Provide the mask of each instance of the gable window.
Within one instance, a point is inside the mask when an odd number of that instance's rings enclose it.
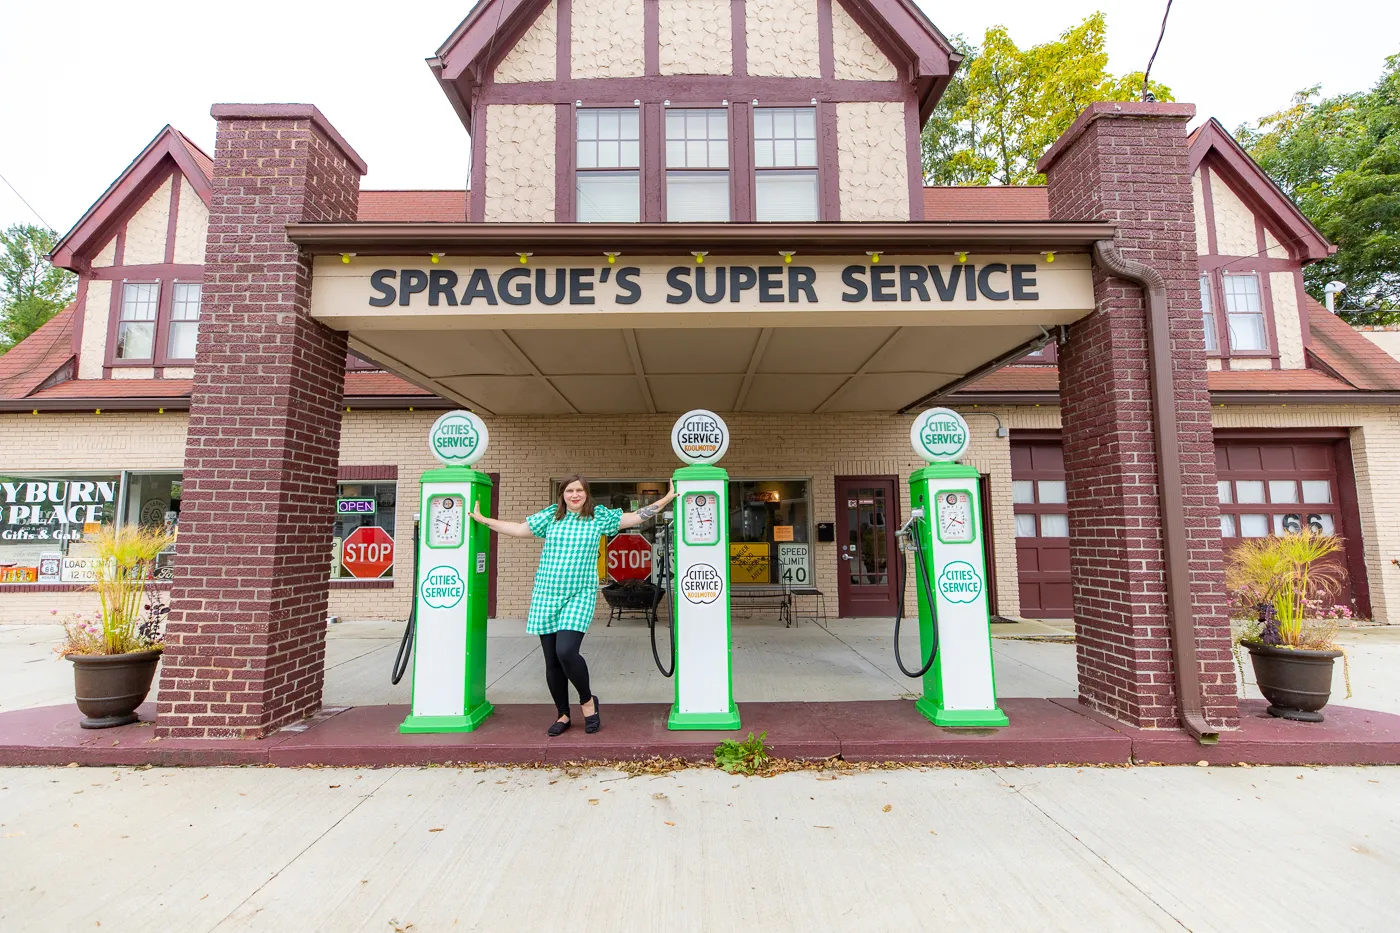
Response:
[[[673,222],[724,222],[730,220],[728,141],[728,113],[724,108],[709,109],[671,109],[666,112],[666,220]]]
[[[124,283],[123,288],[115,354],[116,359],[148,360],[153,359],[157,315],[159,302],[160,287],[158,283]]]
[[[597,108],[576,111],[576,215],[579,222],[638,222],[640,218],[640,157],[639,111],[635,108]]]
[[[1231,351],[1256,352],[1266,352],[1269,348],[1268,336],[1260,296],[1259,276],[1252,274],[1227,274],[1222,276],[1222,282]]]
[[[778,108],[755,108],[754,117],[755,215],[757,221],[799,222],[820,220],[817,165],[816,112],[815,107]]]
[[[1200,296],[1204,329],[1204,345],[1208,353],[1219,354],[1219,345],[1212,299],[1209,275],[1203,274],[1200,277]]]
[[[202,287],[199,283],[176,283],[174,287],[166,355],[168,359],[194,360],[201,307]]]

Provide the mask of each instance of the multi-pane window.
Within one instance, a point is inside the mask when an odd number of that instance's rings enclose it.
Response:
[[[1067,510],[1066,483],[1062,480],[1012,480],[1012,497],[1017,537],[1068,537],[1069,531]]]
[[[722,109],[673,109],[666,112],[666,220],[676,222],[722,222],[730,220],[728,137],[728,112]]]
[[[639,113],[636,108],[579,109],[576,114],[576,217],[581,222],[636,222],[640,220],[640,146]]]
[[[1268,351],[1269,345],[1261,299],[1258,275],[1252,274],[1227,274],[1222,276],[1222,284],[1231,350],[1251,352]]]
[[[1210,280],[1208,275],[1202,274],[1199,281],[1200,287],[1200,295],[1204,332],[1205,349],[1210,353],[1218,353],[1219,346],[1212,300]]]
[[[332,541],[333,554],[331,578],[352,578],[391,579],[394,575],[394,542],[396,510],[396,482],[365,483],[338,484],[337,506]],[[358,530],[367,527],[382,528],[383,535]]]
[[[1312,480],[1276,479],[1235,479],[1218,481],[1218,497],[1221,508],[1221,533],[1224,538],[1247,537],[1261,537],[1300,532],[1306,527],[1323,534],[1337,533],[1338,514],[1331,481],[1323,479]]]
[[[159,302],[160,283],[125,283],[123,288],[115,354],[116,359],[153,360],[156,322]]]
[[[820,220],[817,163],[816,109],[811,107],[791,108],[757,108],[754,113],[755,215],[757,221],[785,221],[794,222],[815,221]]]
[[[176,283],[173,290],[170,327],[165,357],[172,359],[194,359],[201,306],[202,286],[197,283]]]

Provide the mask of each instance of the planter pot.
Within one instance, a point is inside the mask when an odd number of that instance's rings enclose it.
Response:
[[[162,652],[157,649],[117,655],[67,655],[74,665],[76,703],[86,717],[79,724],[86,729],[98,729],[130,724],[138,721],[136,710],[148,695],[156,668]]]
[[[1328,702],[1332,685],[1334,660],[1343,653],[1337,650],[1310,650],[1275,647],[1256,642],[1243,642],[1250,654],[1260,692],[1271,703],[1266,712],[1276,717],[1305,722],[1321,722],[1324,718],[1320,711]]]

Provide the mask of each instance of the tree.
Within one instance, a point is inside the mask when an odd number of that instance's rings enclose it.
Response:
[[[49,320],[73,298],[77,276],[50,264],[47,258],[57,239],[55,231],[34,225],[15,224],[0,233],[0,354],[7,351]]]
[[[1235,133],[1242,145],[1338,251],[1333,257],[1310,264],[1303,270],[1308,291],[1321,301],[1325,283],[1338,279],[1349,286],[1339,297],[1339,313],[1353,323],[1394,323],[1400,320],[1400,54],[1388,58],[1381,78],[1371,90],[1322,98],[1317,86],[1296,93],[1290,107],[1239,128]]]
[[[1139,99],[1144,75],[1140,71],[1116,78],[1107,72],[1104,16],[1097,12],[1053,41],[1023,50],[1017,47],[1003,26],[988,28],[980,48],[973,47],[960,35],[951,40],[965,56],[960,71],[953,78],[923,132],[923,163],[926,183],[941,185],[1016,185],[1044,183],[1044,177],[1035,171],[1035,162],[1070,125],[1083,108],[1094,101]],[[1154,81],[1148,86],[1157,100],[1172,100],[1170,89]]]

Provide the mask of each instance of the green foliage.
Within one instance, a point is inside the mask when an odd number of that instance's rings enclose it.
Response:
[[[769,761],[768,749],[765,744],[766,731],[759,734],[756,739],[751,730],[745,741],[724,740],[715,748],[714,755],[716,766],[729,773],[737,773],[752,775],[764,769]]]
[[[93,555],[101,560],[96,566],[97,580],[90,589],[98,596],[99,612],[94,620],[76,619],[65,624],[65,643],[59,648],[60,654],[120,654],[160,647],[156,628],[146,623],[151,621],[151,605],[145,599],[147,582],[158,554],[174,544],[175,534],[160,527],[128,526],[118,530],[106,525],[93,540]]]
[[[1349,286],[1339,297],[1338,311],[1348,321],[1367,324],[1400,322],[1400,55],[1388,57],[1382,77],[1371,90],[1323,98],[1317,85],[1296,93],[1290,107],[1239,128],[1235,134],[1243,146],[1328,240],[1339,246],[1336,255],[1304,267],[1307,290],[1322,301],[1324,284],[1336,278]]]
[[[1341,550],[1340,540],[1335,536],[1309,530],[1284,535],[1245,539],[1231,551],[1226,563],[1226,587],[1236,610],[1247,611],[1261,604],[1271,607],[1277,624],[1277,635],[1263,632],[1257,622],[1247,628],[1245,637],[1300,648],[1330,648],[1337,632],[1336,620],[1316,618],[1314,606],[1331,600],[1344,584],[1343,572],[1335,560],[1327,560]]]
[[[980,48],[974,47],[962,36],[953,36],[952,43],[965,55],[961,68],[953,78],[923,132],[922,145],[925,183],[939,185],[1042,184],[1045,177],[1035,172],[1035,162],[1072,123],[1079,112],[1092,102],[1137,100],[1141,96],[1143,75],[1140,71],[1115,78],[1107,72],[1104,15],[1097,12],[1053,41],[1023,50],[1017,47],[1003,26],[988,28]],[[1170,89],[1154,81],[1148,86],[1158,100],[1173,100]]]
[[[46,322],[73,298],[77,276],[51,265],[46,258],[57,239],[54,231],[34,225],[15,224],[0,233],[0,353],[5,352]]]

